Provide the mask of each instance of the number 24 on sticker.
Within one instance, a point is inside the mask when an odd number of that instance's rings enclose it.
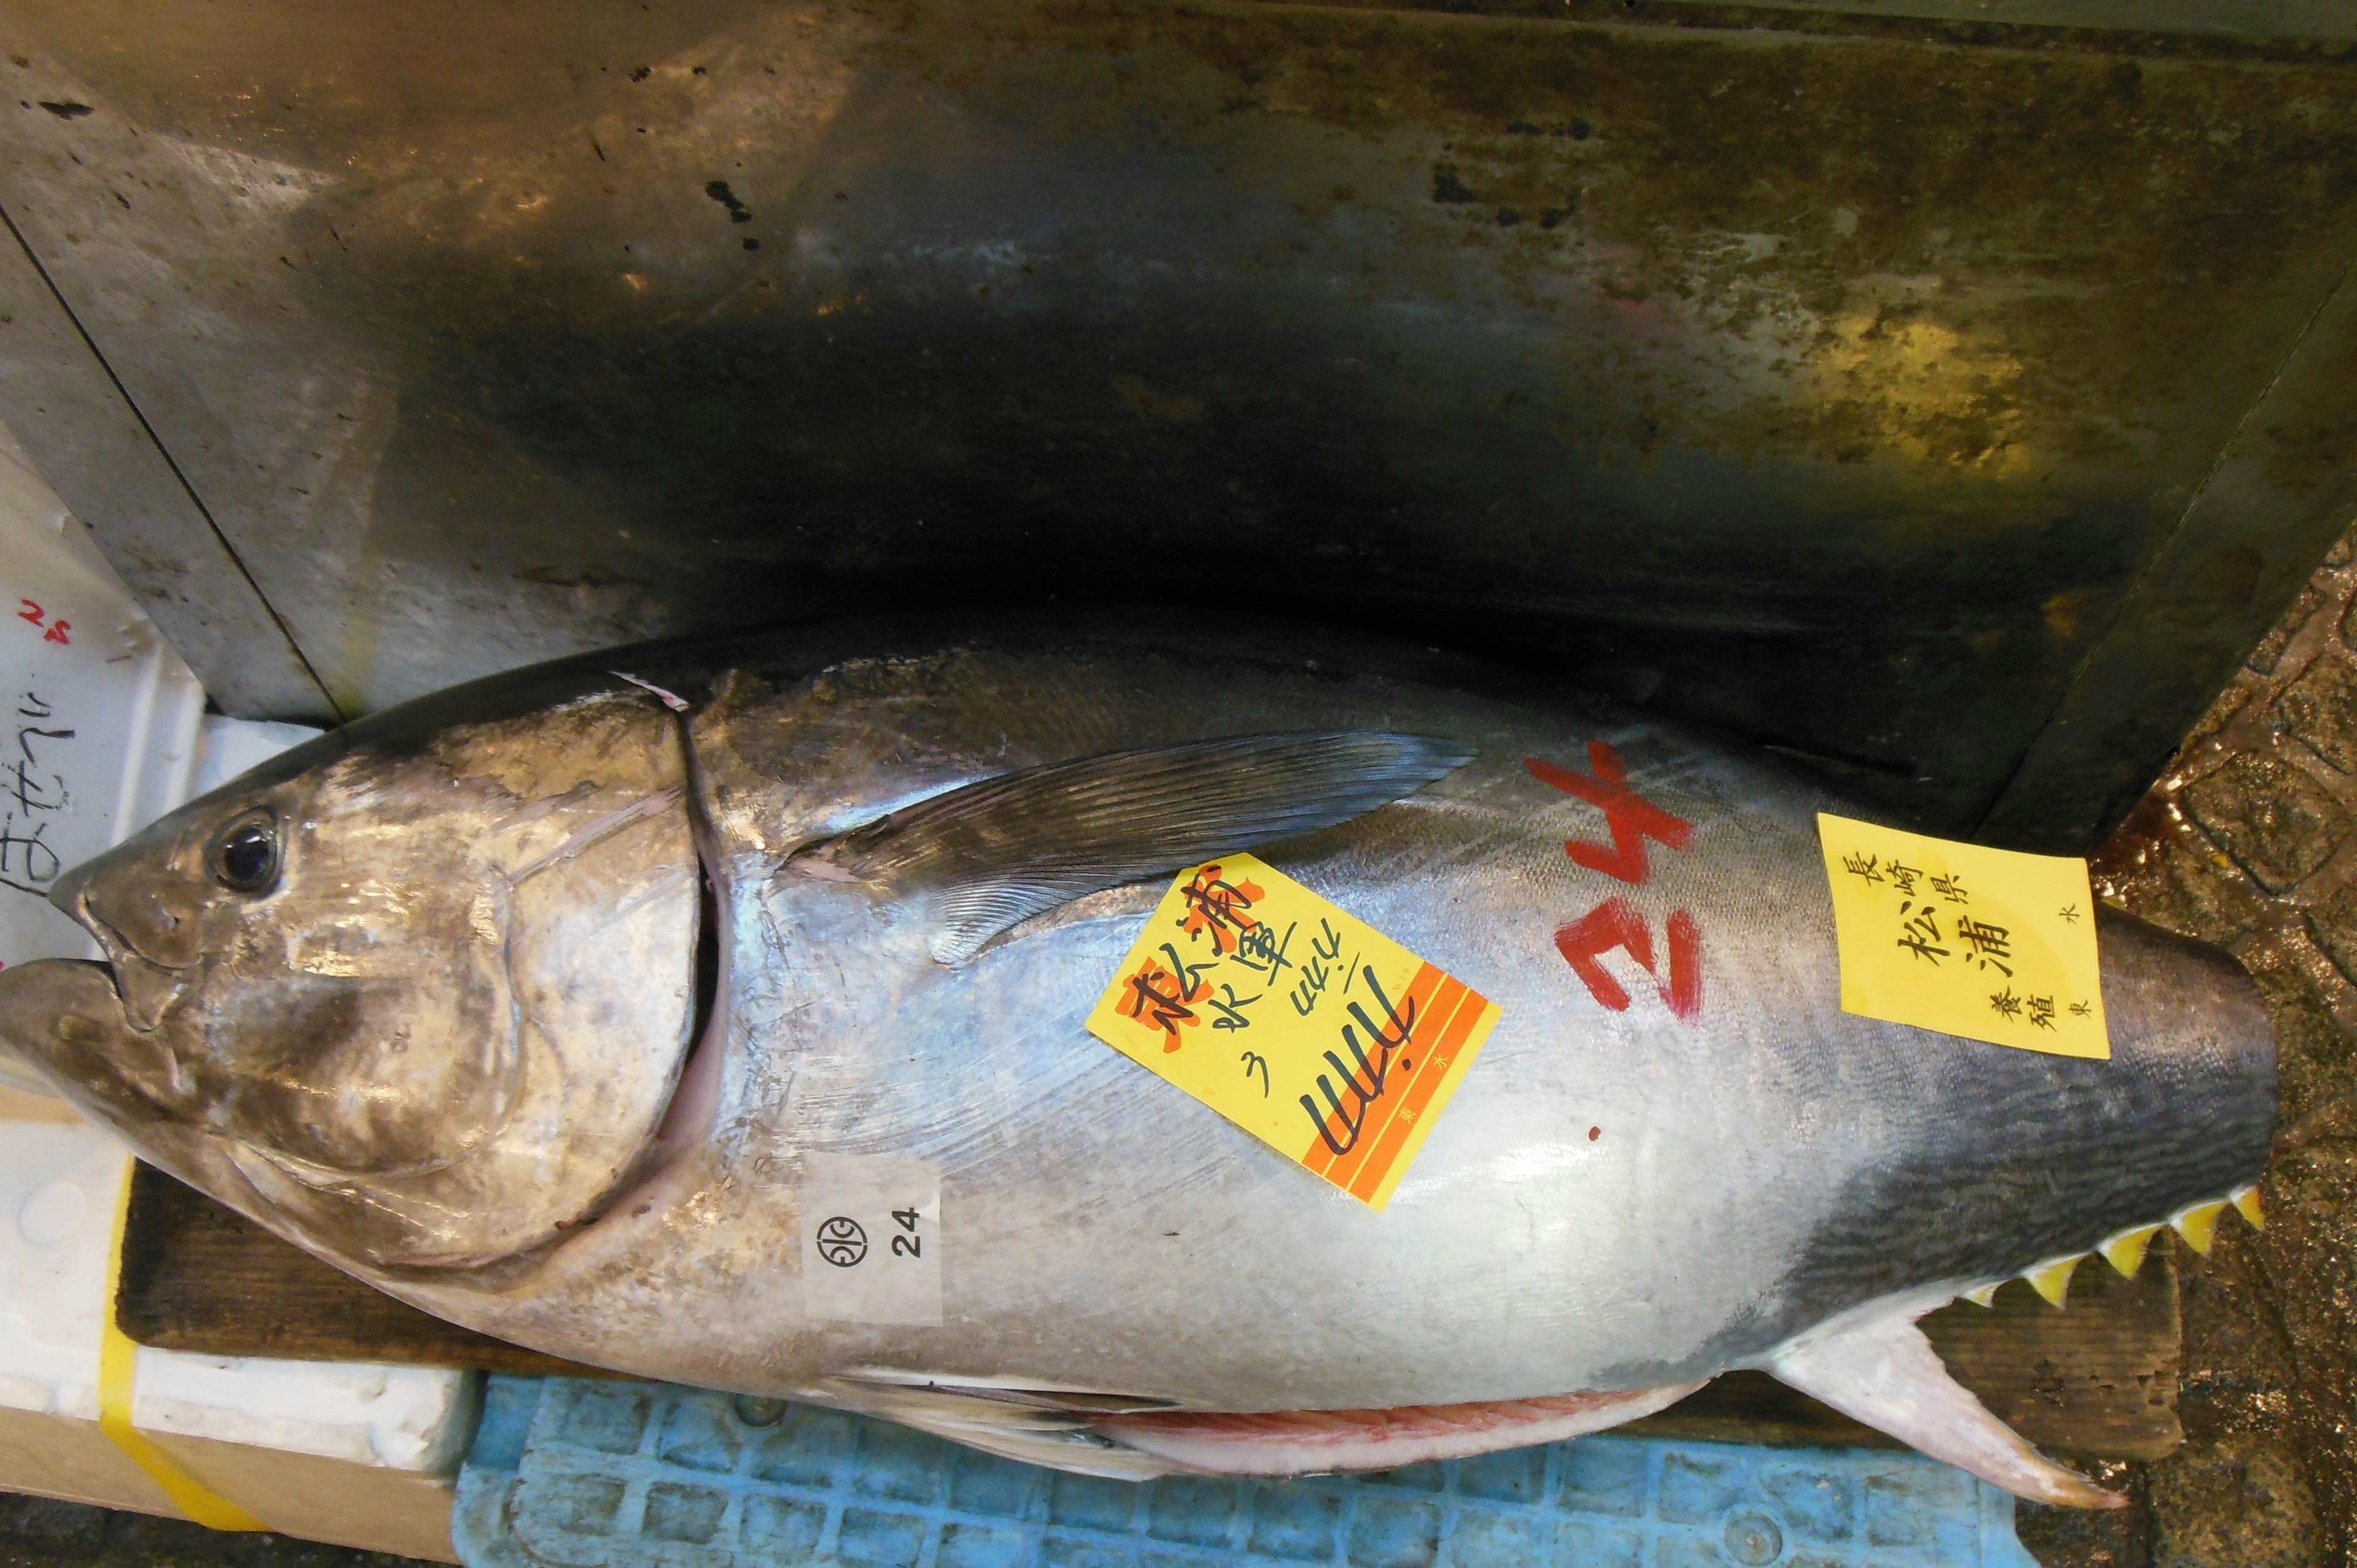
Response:
[[[802,1210],[804,1309],[814,1321],[936,1325],[942,1320],[942,1214],[938,1165],[878,1155],[804,1155],[797,1196]]]

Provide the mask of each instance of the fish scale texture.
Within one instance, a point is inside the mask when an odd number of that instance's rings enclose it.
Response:
[[[1608,1435],[1358,1477],[1273,1482],[1175,1477],[1142,1485],[1054,1473],[996,1458],[881,1421],[662,1385],[494,1379],[480,1435],[461,1478],[453,1536],[468,1568],[719,1568],[818,1563],[857,1568],[1189,1568],[1318,1565],[1328,1568],[2035,1568],[2014,1536],[2012,1498],[1947,1466],[1902,1451],[1780,1449]]]

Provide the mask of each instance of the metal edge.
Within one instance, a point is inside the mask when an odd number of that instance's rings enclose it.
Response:
[[[335,706],[266,600],[225,543],[197,497],[58,295],[28,247],[9,223],[0,239],[0,399],[7,410],[11,430],[76,517],[83,521],[130,592],[163,630],[224,711],[243,715],[335,721]]]
[[[1740,0],[1741,5],[1760,9],[1820,13],[1842,16],[1909,19],[2020,27],[2078,28],[2143,33],[2191,33],[2233,38],[2341,43],[2357,41],[2357,10],[2343,0]],[[1685,0],[1653,0],[1675,7]]]
[[[2014,848],[2083,854],[2109,834],[2159,774],[2196,722],[2345,531],[2357,502],[2357,407],[2348,392],[2357,381],[2357,263],[2341,276],[2121,604],[2121,608],[1978,825],[1977,838]]]

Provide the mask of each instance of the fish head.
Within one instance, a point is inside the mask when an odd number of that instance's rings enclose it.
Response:
[[[475,1266],[527,1254],[597,1214],[651,1142],[694,1027],[701,898],[678,725],[640,693],[592,693],[534,713],[433,726],[361,728],[299,749],[172,814],[58,882],[52,900],[97,939],[103,963],[45,961],[0,973],[0,1035],[152,1160],[328,1257],[384,1270]]]

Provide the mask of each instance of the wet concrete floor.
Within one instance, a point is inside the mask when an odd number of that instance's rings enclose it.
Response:
[[[0,1568],[439,1568],[394,1555],[350,1550],[271,1534],[223,1534],[193,1523],[0,1492]]]
[[[2205,716],[2173,765],[2094,862],[2098,893],[2147,919],[2228,948],[2255,974],[2276,1022],[2280,1053],[2282,1120],[2263,1191],[2267,1227],[2257,1234],[2230,1218],[2206,1260],[2178,1245],[2185,1337],[2178,1408],[2187,1442],[2171,1458],[2118,1471],[2136,1507],[2117,1517],[2090,1518],[2025,1507],[2020,1533],[2049,1568],[2299,1568],[2357,1560],[2357,532],[2343,541]]]

